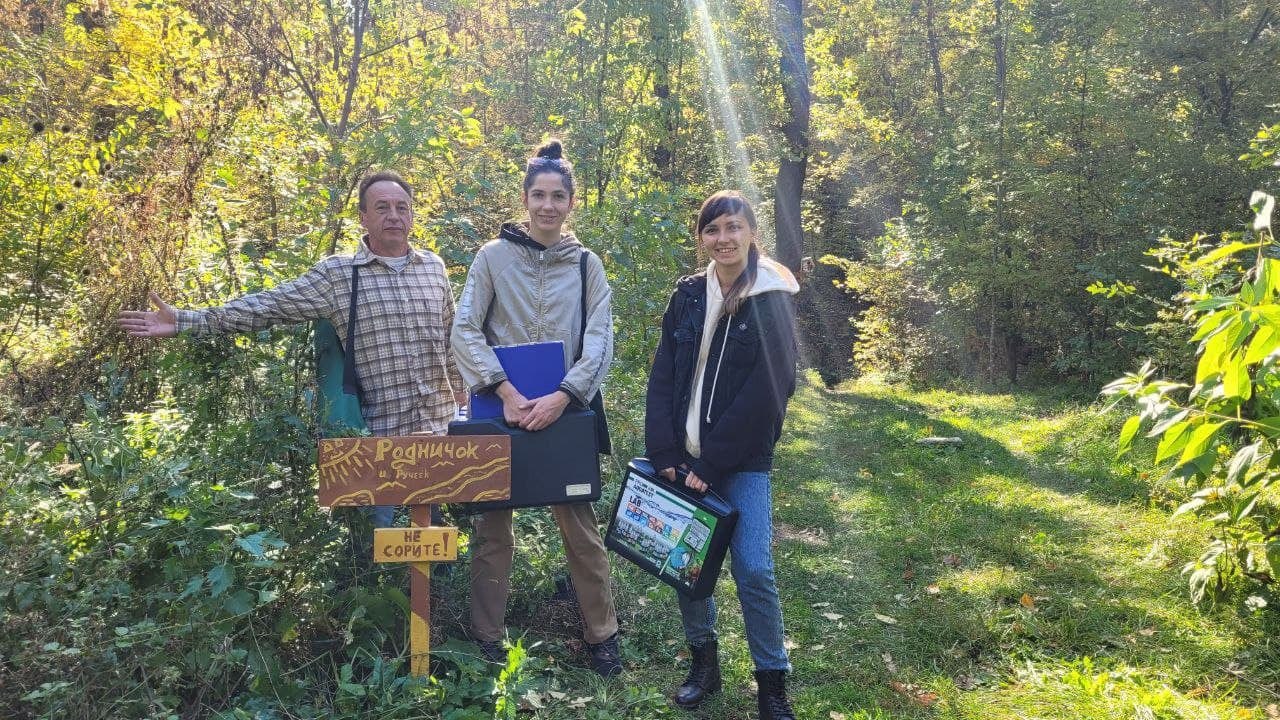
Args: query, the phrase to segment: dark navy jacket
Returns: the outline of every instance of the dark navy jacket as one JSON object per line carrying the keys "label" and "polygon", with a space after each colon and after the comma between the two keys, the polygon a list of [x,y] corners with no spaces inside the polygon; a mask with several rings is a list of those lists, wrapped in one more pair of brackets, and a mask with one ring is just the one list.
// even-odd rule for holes
{"label": "dark navy jacket", "polygon": [[[747,298],[732,319],[724,314],[716,325],[705,370],[702,396],[700,442],[701,458],[691,458],[685,448],[687,411],[704,327],[707,277],[705,272],[679,280],[663,318],[662,333],[648,384],[645,427],[646,452],[655,469],[664,469],[686,463],[705,482],[715,487],[734,472],[771,470],[774,447],[781,433],[786,405],[795,388],[797,351],[794,323],[794,307],[789,293],[774,290]],[[726,358],[720,363],[721,347]]]}

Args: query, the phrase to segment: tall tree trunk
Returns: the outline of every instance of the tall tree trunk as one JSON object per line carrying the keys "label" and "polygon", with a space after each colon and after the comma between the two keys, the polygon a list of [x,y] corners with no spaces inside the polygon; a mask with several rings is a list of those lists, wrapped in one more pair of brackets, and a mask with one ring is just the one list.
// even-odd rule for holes
{"label": "tall tree trunk", "polygon": [[[1007,183],[1009,166],[1006,149],[1007,63],[1007,22],[1005,16],[1006,0],[994,0],[995,18],[993,32],[996,110],[996,159],[997,169],[995,207],[995,227],[996,241],[993,246],[993,267],[998,272],[996,282],[1006,281],[1002,274],[1008,273],[1013,252],[1006,225]],[[988,358],[989,378],[994,377],[995,361],[995,339],[997,326],[1002,325],[1007,376],[1011,384],[1017,384],[1017,360],[1021,352],[1021,339],[1016,328],[1015,310],[1016,300],[1009,282],[997,293],[1000,300],[993,309],[988,335]],[[997,321],[997,313],[1003,317]]]}
{"label": "tall tree trunk", "polygon": [[801,199],[807,166],[811,101],[810,76],[807,66],[804,45],[803,0],[776,0],[775,7],[778,29],[777,36],[781,52],[780,67],[787,119],[781,128],[786,141],[777,171],[775,200],[777,244],[776,250],[779,260],[794,271],[799,270],[804,251],[804,242],[801,218]]}
{"label": "tall tree trunk", "polygon": [[935,106],[939,115],[945,117],[947,114],[945,102],[945,90],[944,77],[940,60],[940,49],[941,45],[936,26],[936,7],[935,0],[926,0],[925,6],[926,16],[926,38],[932,71],[935,96]]}
{"label": "tall tree trunk", "polygon": [[[331,150],[330,158],[339,158],[337,163],[331,162],[329,184],[330,242],[327,254],[333,254],[336,250],[344,231],[344,210],[356,183],[355,172],[341,151],[349,136],[354,94],[360,80],[360,65],[362,58],[364,34],[369,4],[367,0],[356,0],[352,7],[353,47],[346,76],[342,108],[335,124],[327,125]],[[342,45],[336,45],[334,54],[340,54]]]}
{"label": "tall tree trunk", "polygon": [[595,203],[601,205],[610,180],[609,170],[607,166],[607,153],[609,145],[609,132],[610,122],[605,100],[605,87],[609,69],[609,56],[613,25],[613,19],[610,13],[610,4],[605,2],[602,26],[602,39],[595,93],[595,111],[599,136],[597,140],[595,178]]}
{"label": "tall tree trunk", "polygon": [[671,59],[675,45],[673,38],[676,32],[675,23],[676,14],[671,0],[654,0],[650,6],[650,21],[651,43],[654,66],[653,95],[658,102],[660,120],[650,157],[659,178],[666,183],[673,180],[673,171],[675,124],[675,105],[672,92]]}
{"label": "tall tree trunk", "polygon": [[[779,261],[794,271],[800,271],[805,252],[801,207],[810,143],[809,132],[811,101],[810,78],[805,55],[802,0],[775,0],[776,32],[781,52],[780,68],[787,118],[781,129],[785,140],[778,168],[775,187],[776,253]],[[803,365],[817,368],[824,382],[829,386],[843,378],[851,349],[844,334],[832,331],[831,321],[847,322],[848,314],[836,311],[848,301],[832,283],[807,283],[801,272],[802,289],[797,297],[798,331]]]}

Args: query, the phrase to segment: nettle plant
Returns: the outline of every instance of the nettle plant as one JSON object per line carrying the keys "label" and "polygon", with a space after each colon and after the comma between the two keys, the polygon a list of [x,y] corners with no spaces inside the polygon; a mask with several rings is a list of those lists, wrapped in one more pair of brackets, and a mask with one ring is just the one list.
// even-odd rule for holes
{"label": "nettle plant", "polygon": [[[1280,413],[1280,253],[1270,224],[1275,198],[1257,191],[1250,198],[1255,217],[1250,229],[1223,234],[1223,244],[1210,248],[1197,240],[1166,256],[1162,270],[1184,281],[1184,291],[1175,298],[1187,306],[1183,320],[1194,327],[1197,359],[1194,384],[1158,379],[1152,363],[1107,385],[1101,393],[1117,400],[1110,407],[1127,400],[1135,402],[1138,412],[1124,423],[1119,438],[1119,453],[1127,453],[1140,430],[1146,429],[1146,438],[1159,439],[1153,462],[1186,483],[1194,493],[1173,515],[1191,513],[1207,519],[1214,527],[1209,544],[1198,558],[1184,566],[1192,601],[1218,600],[1235,587],[1275,587],[1280,578]],[[1250,595],[1246,603],[1254,609],[1267,605],[1260,595]]]}

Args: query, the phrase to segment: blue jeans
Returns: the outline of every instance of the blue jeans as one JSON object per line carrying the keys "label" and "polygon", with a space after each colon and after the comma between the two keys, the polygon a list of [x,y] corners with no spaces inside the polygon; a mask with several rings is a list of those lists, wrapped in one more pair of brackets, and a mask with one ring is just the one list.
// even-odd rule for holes
{"label": "blue jeans", "polygon": [[374,506],[371,511],[368,511],[374,528],[389,528],[393,526],[395,506]]}
{"label": "blue jeans", "polygon": [[[394,526],[394,515],[396,508],[395,506],[372,506],[372,510],[366,510],[371,519],[374,528],[389,528]],[[443,517],[439,505],[432,505],[431,518],[431,523],[436,526],[443,525]]]}
{"label": "blue jeans", "polygon": [[[725,479],[727,490],[720,493],[728,503],[739,511],[739,519],[730,544],[731,563],[730,568],[737,588],[749,650],[756,670],[791,670],[789,659],[784,646],[784,628],[780,602],[775,580],[772,552],[771,489],[769,472],[738,472]],[[702,600],[690,600],[678,594],[685,635],[690,645],[700,645],[717,637],[715,628],[716,606],[712,596]]]}

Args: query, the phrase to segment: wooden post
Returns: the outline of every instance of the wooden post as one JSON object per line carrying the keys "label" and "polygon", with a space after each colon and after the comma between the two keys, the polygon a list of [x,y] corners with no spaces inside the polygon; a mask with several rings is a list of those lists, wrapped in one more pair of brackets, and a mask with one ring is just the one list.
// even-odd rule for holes
{"label": "wooden post", "polygon": [[374,539],[374,562],[410,562],[410,609],[409,624],[411,673],[418,676],[429,675],[430,629],[430,563],[455,560],[457,553],[457,528],[431,526],[431,508],[434,503],[498,500],[509,498],[511,456],[509,435],[456,437],[436,436],[339,438],[319,440],[319,501],[320,506],[410,505],[412,528],[377,528]]}
{"label": "wooden post", "polygon": [[[409,627],[411,662],[411,673],[416,676],[425,677],[429,674],[430,629],[430,562],[411,562],[410,567],[410,608]],[[415,505],[410,508],[412,525],[416,527],[431,526],[431,505]],[[456,559],[456,528],[454,546]]]}

